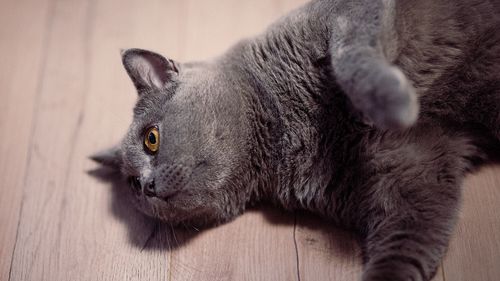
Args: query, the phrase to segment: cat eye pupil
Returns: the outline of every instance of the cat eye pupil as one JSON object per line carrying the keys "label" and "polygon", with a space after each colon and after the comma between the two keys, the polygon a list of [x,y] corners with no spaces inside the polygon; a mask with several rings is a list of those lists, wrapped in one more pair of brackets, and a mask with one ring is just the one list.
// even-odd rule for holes
{"label": "cat eye pupil", "polygon": [[145,149],[147,153],[153,154],[157,152],[160,144],[160,138],[159,131],[158,127],[154,126],[148,128],[144,135],[144,141],[143,139]]}
{"label": "cat eye pupil", "polygon": [[156,144],[156,137],[153,132],[150,132],[148,138],[150,143],[152,144]]}

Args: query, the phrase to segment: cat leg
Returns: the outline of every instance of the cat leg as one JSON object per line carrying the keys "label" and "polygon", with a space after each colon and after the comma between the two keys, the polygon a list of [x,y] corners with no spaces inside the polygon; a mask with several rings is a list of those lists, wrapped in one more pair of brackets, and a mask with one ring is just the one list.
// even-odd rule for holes
{"label": "cat leg", "polygon": [[394,191],[392,195],[387,194],[378,202],[367,203],[366,210],[364,214],[364,232],[363,246],[365,261],[365,267],[362,277],[362,281],[428,281],[434,276],[448,245],[453,226],[456,220],[457,209],[459,204],[460,190],[458,186],[452,185],[416,185],[412,182],[401,186],[401,192]]}
{"label": "cat leg", "polygon": [[398,42],[397,34],[395,30],[396,4],[391,0],[357,0],[355,1],[341,1],[338,5],[335,18],[332,22],[332,33],[330,41],[330,50],[335,77],[337,81],[355,107],[362,112],[364,116],[380,128],[403,128],[412,125],[417,119],[419,110],[417,96],[414,89],[409,81],[399,68],[390,63],[397,56]]}

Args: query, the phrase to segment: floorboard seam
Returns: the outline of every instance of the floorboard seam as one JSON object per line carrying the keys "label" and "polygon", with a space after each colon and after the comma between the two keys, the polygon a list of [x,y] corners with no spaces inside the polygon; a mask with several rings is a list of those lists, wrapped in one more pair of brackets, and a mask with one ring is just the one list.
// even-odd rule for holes
{"label": "floorboard seam", "polygon": [[[83,63],[83,86],[81,92],[81,107],[78,113],[75,128],[71,134],[69,141],[70,145],[70,150],[66,162],[63,182],[63,186],[68,186],[71,168],[72,168],[71,164],[74,160],[76,144],[77,144],[83,121],[85,114],[85,110],[89,93],[90,67],[91,57],[90,44],[93,27],[95,1],[88,1],[86,9],[84,23],[84,32]],[[61,216],[57,225],[59,237],[62,232],[62,223],[64,219],[65,212],[69,189],[64,188],[62,196],[62,202],[60,208],[60,212]],[[57,238],[58,248],[61,241],[62,240]],[[61,254],[59,250],[59,259]]]}
{"label": "floorboard seam", "polygon": [[297,241],[296,237],[297,225],[297,213],[295,212],[294,216],[294,220],[293,237],[295,250],[296,258],[296,266],[297,280],[299,281],[301,280],[300,275],[300,268],[299,255]]}
{"label": "floorboard seam", "polygon": [[21,201],[18,216],[17,228],[11,258],[8,280],[11,281],[14,258],[17,246],[22,213],[23,213],[25,192],[29,170],[29,164],[30,166],[33,150],[34,142],[33,138],[35,130],[37,117],[39,113],[39,104],[44,83],[44,79],[43,79],[47,65],[48,48],[50,39],[50,31],[52,28],[54,23],[55,5],[55,0],[48,0],[48,9],[45,16],[45,23],[41,54],[41,60],[37,76],[37,84],[35,90],[35,97],[32,120],[31,119],[29,138],[28,151],[25,163],[25,172],[23,177]]}
{"label": "floorboard seam", "polygon": [[446,279],[445,276],[444,263],[445,262],[441,261],[441,268],[443,281],[447,280]]}
{"label": "floorboard seam", "polygon": [[168,264],[168,281],[172,281],[173,261],[173,249],[169,248],[168,251],[168,259],[169,257]]}

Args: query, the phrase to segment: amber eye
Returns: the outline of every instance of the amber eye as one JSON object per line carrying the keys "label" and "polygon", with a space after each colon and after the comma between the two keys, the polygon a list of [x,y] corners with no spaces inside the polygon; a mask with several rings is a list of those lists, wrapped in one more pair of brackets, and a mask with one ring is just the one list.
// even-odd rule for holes
{"label": "amber eye", "polygon": [[154,127],[150,127],[146,132],[144,138],[144,144],[149,153],[156,153],[158,150],[160,142],[160,137],[158,128],[155,125]]}

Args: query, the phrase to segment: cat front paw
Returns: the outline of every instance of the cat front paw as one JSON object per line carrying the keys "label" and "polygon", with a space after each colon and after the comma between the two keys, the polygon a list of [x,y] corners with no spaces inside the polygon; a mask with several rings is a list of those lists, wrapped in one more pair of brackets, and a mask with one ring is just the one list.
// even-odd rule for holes
{"label": "cat front paw", "polygon": [[361,281],[429,281],[424,279],[421,275],[414,270],[401,271],[397,268],[390,269],[383,270],[375,271],[377,270],[365,272],[362,277]]}
{"label": "cat front paw", "polygon": [[364,78],[360,79],[356,88],[357,93],[354,95],[358,98],[353,101],[354,105],[361,110],[365,117],[372,122],[378,127],[384,129],[397,129],[406,128],[415,123],[418,117],[419,107],[417,96],[415,91],[405,76],[397,67],[389,66],[384,66],[377,69],[371,69]]}

